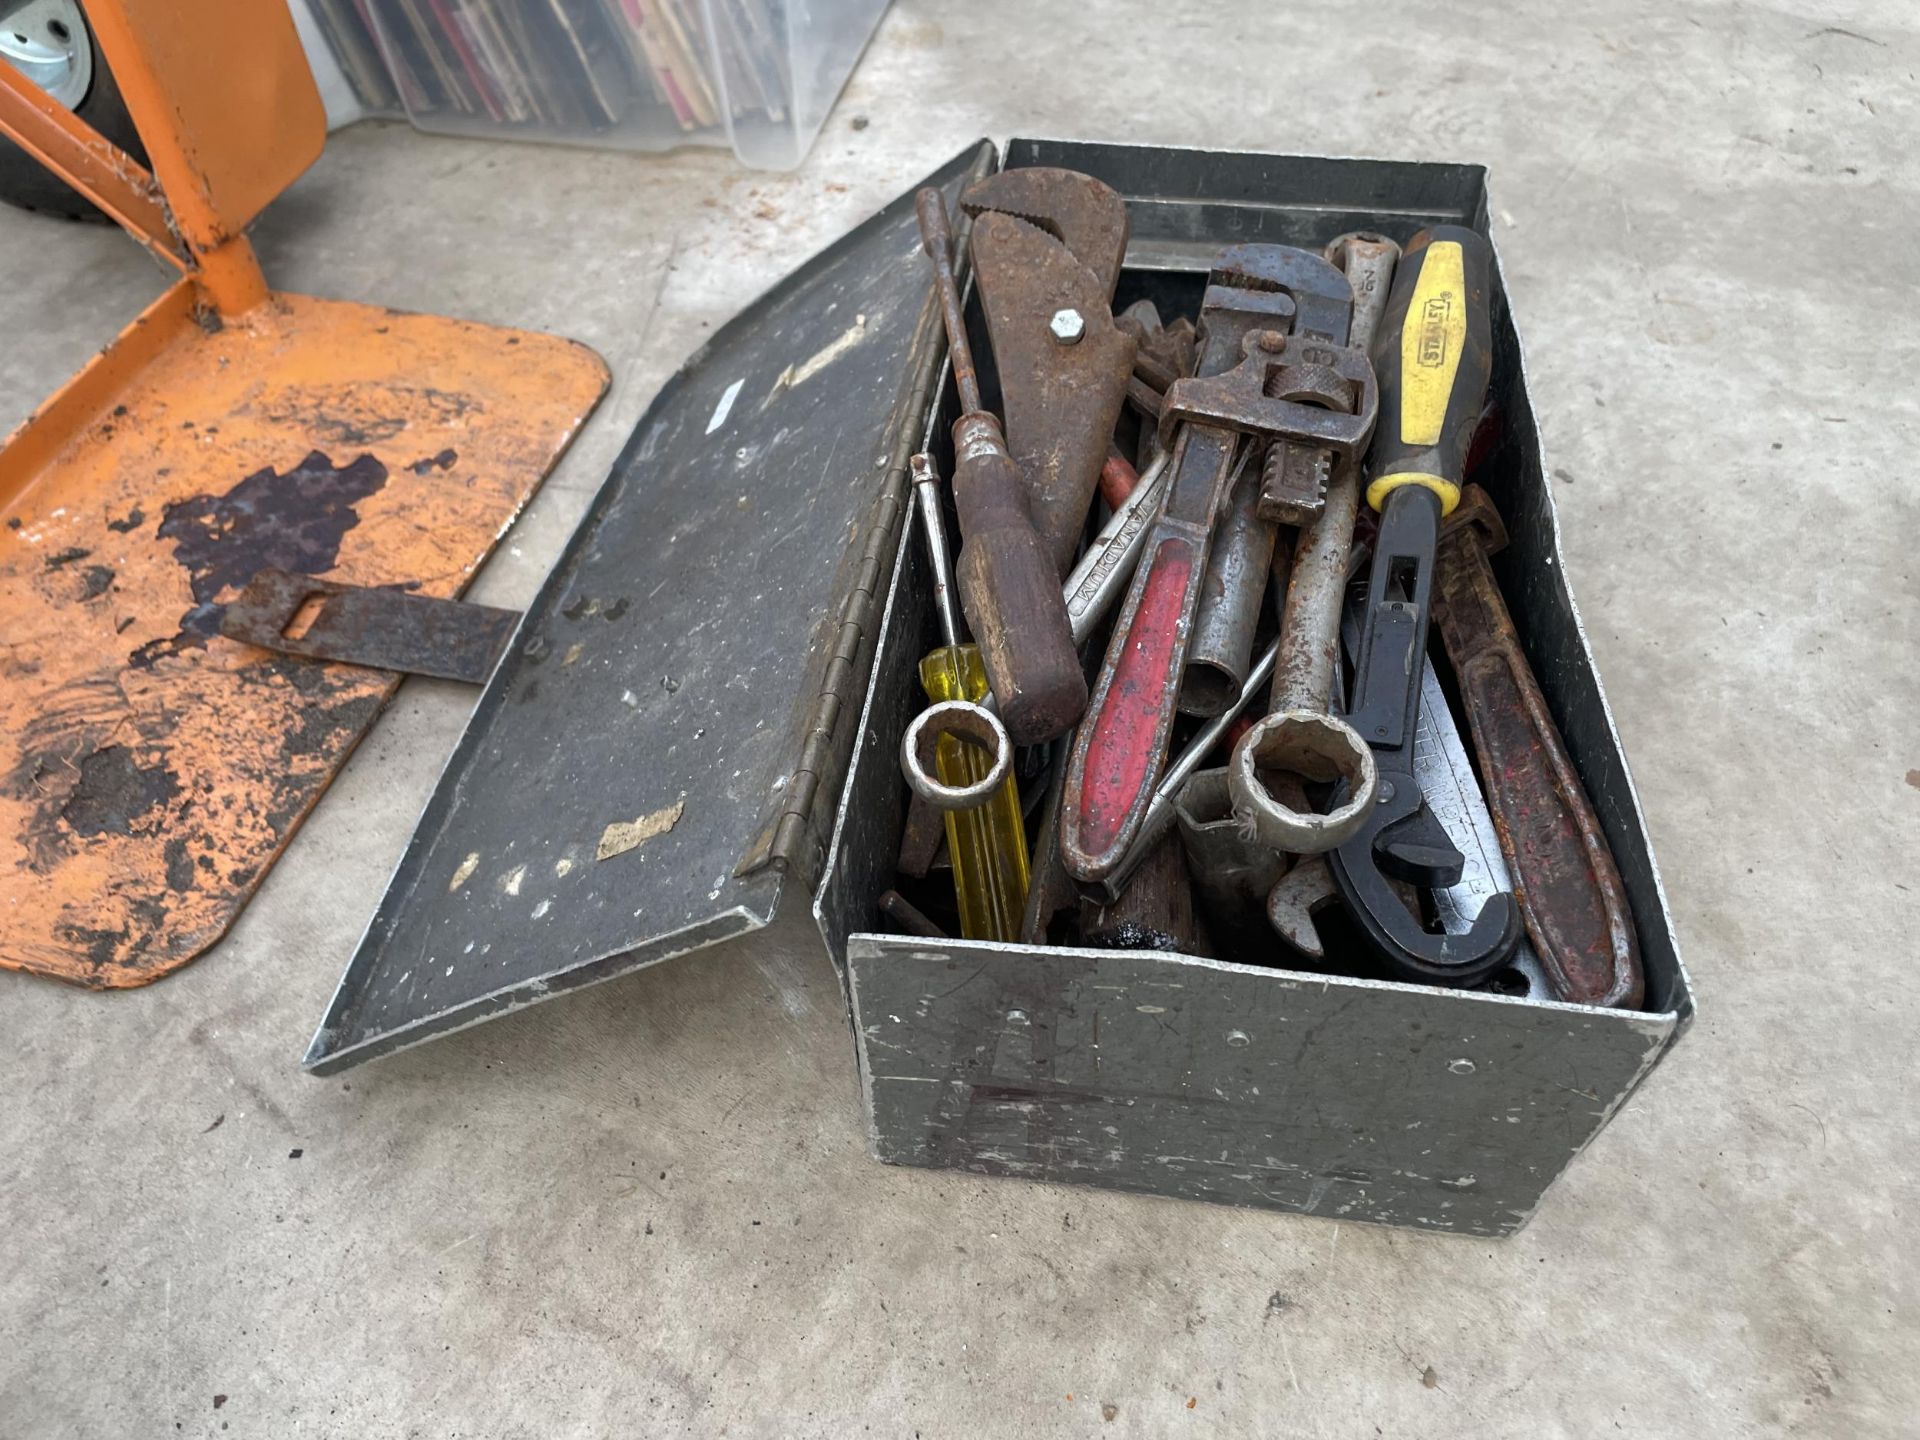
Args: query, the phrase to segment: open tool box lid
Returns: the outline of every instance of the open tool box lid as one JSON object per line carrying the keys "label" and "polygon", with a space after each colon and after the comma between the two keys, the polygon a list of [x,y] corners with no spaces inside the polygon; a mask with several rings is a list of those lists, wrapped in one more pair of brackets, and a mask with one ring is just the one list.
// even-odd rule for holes
{"label": "open tool box lid", "polygon": [[[800,268],[730,322],[663,387],[533,602],[490,678],[313,1040],[305,1063],[323,1073],[772,924],[792,890],[808,897],[827,843],[906,509],[907,471],[943,372],[945,346],[909,193]],[[928,177],[953,197],[998,159],[984,141]]]}
{"label": "open tool box lid", "polygon": [[[905,527],[908,455],[944,445],[943,344],[909,193],[736,318],[662,390],[496,668],[316,1037],[306,1063],[328,1072],[587,984],[730,940],[822,944],[848,974],[872,1141],[879,1158],[1487,1234],[1507,1234],[1677,1038],[1693,1009],[1637,802],[1566,583],[1517,338],[1496,271],[1493,402],[1503,409],[1502,437],[1481,473],[1513,536],[1496,565],[1529,657],[1612,846],[1640,932],[1649,1003],[1630,1013],[1144,952],[1050,949],[874,934],[876,897],[891,882],[905,802],[897,746],[920,699],[914,664],[933,634],[924,555]],[[1486,174],[1477,166],[1265,156],[1015,139],[1004,165],[1058,165],[1095,175],[1126,197],[1132,229],[1119,296],[1189,310],[1221,246],[1254,240],[1314,247],[1357,227],[1405,237],[1435,222],[1487,227]],[[984,142],[935,174],[950,195],[1003,160]]]}

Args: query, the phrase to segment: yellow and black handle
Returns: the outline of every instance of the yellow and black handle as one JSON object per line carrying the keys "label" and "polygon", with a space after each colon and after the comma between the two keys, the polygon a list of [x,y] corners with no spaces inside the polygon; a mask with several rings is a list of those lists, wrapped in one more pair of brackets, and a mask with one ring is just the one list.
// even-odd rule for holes
{"label": "yellow and black handle", "polygon": [[1464,227],[1443,224],[1418,233],[1406,246],[1372,350],[1380,394],[1379,419],[1368,458],[1366,500],[1375,511],[1382,510],[1393,491],[1406,485],[1421,485],[1437,494],[1444,516],[1459,504],[1467,453],[1484,401],[1491,373],[1491,245],[1485,237]]}

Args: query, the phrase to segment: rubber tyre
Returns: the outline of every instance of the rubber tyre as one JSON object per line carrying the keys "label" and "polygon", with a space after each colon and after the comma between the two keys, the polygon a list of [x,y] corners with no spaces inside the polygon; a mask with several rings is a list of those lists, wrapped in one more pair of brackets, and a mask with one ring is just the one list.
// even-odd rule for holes
{"label": "rubber tyre", "polygon": [[[0,201],[30,211],[77,220],[111,223],[108,216],[10,140],[0,137]],[[91,127],[145,165],[148,158],[113,74],[83,14],[86,43],[92,46],[92,77],[88,92],[74,112]]]}

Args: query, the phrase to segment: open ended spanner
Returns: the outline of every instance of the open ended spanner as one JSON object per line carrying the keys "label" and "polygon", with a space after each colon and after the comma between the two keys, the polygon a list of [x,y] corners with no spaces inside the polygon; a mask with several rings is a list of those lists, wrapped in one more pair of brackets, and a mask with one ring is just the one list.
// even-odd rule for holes
{"label": "open ended spanner", "polygon": [[1201,309],[1205,345],[1197,378],[1178,381],[1168,391],[1161,422],[1171,433],[1172,474],[1160,515],[1150,533],[1072,751],[1060,821],[1060,844],[1065,867],[1080,883],[1097,884],[1119,867],[1140,831],[1165,765],[1180,681],[1203,585],[1212,533],[1247,434],[1350,455],[1364,447],[1378,403],[1370,366],[1340,354],[1346,347],[1310,335],[1292,339],[1298,309],[1291,281],[1311,273],[1303,288],[1318,296],[1326,261],[1290,247],[1245,244],[1226,251],[1209,279]]}

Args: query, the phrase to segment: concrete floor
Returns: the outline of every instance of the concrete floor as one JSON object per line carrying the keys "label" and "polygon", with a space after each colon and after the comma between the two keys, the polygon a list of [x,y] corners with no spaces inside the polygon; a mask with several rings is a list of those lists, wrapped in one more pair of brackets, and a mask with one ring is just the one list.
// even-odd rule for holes
{"label": "concrete floor", "polygon": [[[1919,284],[1915,12],[1899,0],[1813,7],[1622,0],[1326,7],[1112,4],[1101,14],[909,0],[895,9],[801,171],[757,176],[708,151],[644,158],[429,139],[392,125],[351,129],[257,228],[268,269],[284,287],[558,331],[597,346],[616,372],[610,400],[486,571],[475,599],[527,600],[652,393],[715,323],[976,135],[1047,134],[1487,162],[1579,595],[1644,798],[1703,1019],[1511,1242],[1494,1244],[877,1166],[864,1155],[846,1020],[824,959],[794,1012],[749,963],[675,963],[325,1082],[296,1062],[465,716],[469,691],[410,681],[224,945],[155,989],[102,996],[0,975],[0,1436],[324,1436],[1224,1434],[1325,1436],[1912,1435],[1920,1402],[1912,965],[1920,922],[1920,583],[1913,297]],[[121,236],[0,213],[0,421],[10,425],[160,289],[162,275]]]}

